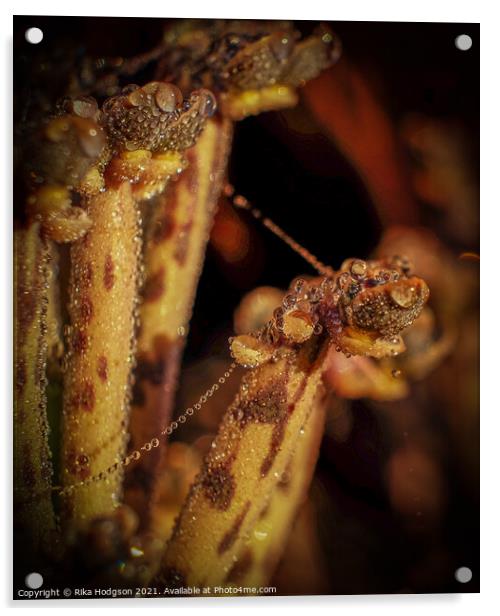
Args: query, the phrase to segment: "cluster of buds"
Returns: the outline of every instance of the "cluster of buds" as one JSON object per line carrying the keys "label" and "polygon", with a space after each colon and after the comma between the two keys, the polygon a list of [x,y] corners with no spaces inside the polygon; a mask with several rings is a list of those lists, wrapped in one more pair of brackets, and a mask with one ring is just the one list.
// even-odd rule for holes
{"label": "cluster of buds", "polygon": [[289,349],[306,342],[314,336],[328,336],[339,350],[347,355],[366,354],[377,357],[398,353],[404,349],[403,341],[399,333],[413,323],[421,312],[429,296],[429,290],[424,280],[411,275],[408,260],[399,257],[374,261],[351,259],[345,262],[338,273],[331,277],[327,276],[310,279],[298,279],[294,281],[279,307],[275,310],[272,319],[256,334],[247,334],[231,339],[231,353],[238,363],[247,367],[254,367],[270,360]]}

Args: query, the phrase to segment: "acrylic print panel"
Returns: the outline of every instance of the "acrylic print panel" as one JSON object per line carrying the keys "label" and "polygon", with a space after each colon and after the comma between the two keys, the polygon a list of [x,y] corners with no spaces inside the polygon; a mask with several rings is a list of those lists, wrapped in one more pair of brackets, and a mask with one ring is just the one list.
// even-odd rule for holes
{"label": "acrylic print panel", "polygon": [[14,458],[14,595],[15,599],[206,596],[477,592],[479,588],[478,213],[478,130],[479,26],[463,24],[35,17],[14,20],[14,259],[15,275]]}

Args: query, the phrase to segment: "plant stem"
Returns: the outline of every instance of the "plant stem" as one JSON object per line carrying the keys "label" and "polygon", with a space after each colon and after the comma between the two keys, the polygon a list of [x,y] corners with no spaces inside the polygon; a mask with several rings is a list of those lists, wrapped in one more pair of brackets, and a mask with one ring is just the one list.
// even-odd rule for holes
{"label": "plant stem", "polygon": [[287,465],[301,438],[301,430],[311,413],[316,410],[317,402],[322,393],[322,375],[327,347],[327,342],[313,341],[304,345],[299,352],[292,351],[275,363],[271,362],[253,370],[244,376],[236,399],[225,414],[221,427],[180,515],[165,554],[160,571],[155,581],[156,585],[220,585],[228,582],[228,576],[270,498],[287,469]]}
{"label": "plant stem", "polygon": [[287,546],[287,540],[299,510],[307,497],[308,491],[314,472],[325,425],[325,407],[324,400],[317,400],[315,405],[302,429],[295,451],[290,458],[286,468],[285,475],[272,493],[269,501],[259,518],[248,541],[243,545],[235,563],[227,576],[227,582],[247,587],[260,587],[268,584]]}
{"label": "plant stem", "polygon": [[15,364],[14,445],[14,476],[16,524],[34,552],[42,545],[49,546],[51,533],[57,528],[51,498],[51,481],[52,471],[51,456],[48,444],[48,428],[46,402],[47,326],[47,296],[50,254],[49,242],[40,237],[40,224],[34,223],[26,229],[16,230],[14,234],[14,250],[15,268],[14,272],[15,304],[14,358]]}
{"label": "plant stem", "polygon": [[[122,458],[126,441],[127,414],[129,402],[129,381],[134,359],[133,348],[138,267],[140,244],[137,208],[129,182],[124,182],[89,199],[85,207],[93,223],[89,232],[71,246],[71,269],[69,311],[70,323],[64,381],[62,476],[63,486],[71,485],[99,473]],[[63,495],[62,517],[65,524],[80,527],[97,515],[110,512],[118,503],[121,495],[122,472],[117,472],[92,485],[78,487]]]}
{"label": "plant stem", "polygon": [[[146,275],[140,312],[140,327],[137,344],[137,365],[130,425],[131,449],[138,447],[158,434],[170,420],[176,389],[180,365],[197,284],[212,223],[226,168],[232,132],[232,122],[217,117],[208,121],[196,144],[186,152],[188,167],[176,182],[170,182],[165,192],[158,198],[147,236],[144,261]],[[158,468],[165,445],[164,440],[161,445],[132,465],[126,474],[125,501],[138,512],[143,528],[148,526],[152,507],[154,503]]]}

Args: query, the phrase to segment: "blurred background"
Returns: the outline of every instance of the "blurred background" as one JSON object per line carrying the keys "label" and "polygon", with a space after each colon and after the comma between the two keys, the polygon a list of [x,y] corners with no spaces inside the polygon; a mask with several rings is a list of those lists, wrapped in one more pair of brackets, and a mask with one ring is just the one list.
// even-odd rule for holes
{"label": "blurred background", "polygon": [[[307,85],[296,108],[245,119],[236,126],[228,178],[233,187],[323,261],[337,268],[347,258],[392,253],[407,254],[431,290],[430,308],[407,343],[409,352],[395,364],[397,385],[384,382],[376,364],[353,363],[347,374],[355,374],[354,386],[335,361],[325,377],[331,395],[325,435],[309,497],[300,512],[273,581],[281,594],[317,594],[475,592],[479,590],[479,361],[478,349],[479,205],[479,24],[333,22],[329,24],[342,41],[343,55],[338,64]],[[178,398],[179,410],[192,403],[217,377],[229,360],[227,340],[234,330],[234,313],[246,293],[262,285],[284,288],[298,275],[314,274],[302,259],[247,215],[236,211],[224,197],[220,202],[191,321]],[[43,46],[59,50],[61,62],[88,54],[95,56],[132,56],[148,50],[160,40],[166,21],[147,19],[22,17],[15,20],[14,78],[17,100],[33,87],[25,76],[37,50],[24,41],[24,31],[34,25],[44,30]],[[180,503],[237,385],[234,379],[178,433],[166,464],[173,479],[166,481],[164,501]],[[472,581],[461,585],[454,576],[460,566],[472,569]],[[469,34],[473,46],[466,51],[456,48],[456,36]],[[295,26],[306,35],[317,24],[299,21]]]}

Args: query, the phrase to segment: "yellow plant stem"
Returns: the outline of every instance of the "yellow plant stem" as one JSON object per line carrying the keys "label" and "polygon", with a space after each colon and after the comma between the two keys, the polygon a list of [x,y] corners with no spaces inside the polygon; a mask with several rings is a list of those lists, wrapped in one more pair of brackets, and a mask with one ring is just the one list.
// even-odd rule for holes
{"label": "yellow plant stem", "polygon": [[[133,363],[133,348],[140,239],[137,208],[129,182],[125,181],[89,198],[85,208],[93,224],[86,235],[71,245],[71,272],[68,308],[70,319],[65,362],[62,465],[62,486],[73,485],[99,473],[122,458],[126,441],[126,435],[130,374]],[[66,526],[79,528],[96,515],[108,513],[118,504],[121,494],[122,473],[118,471],[91,485],[77,487],[62,496],[62,517]]]}
{"label": "yellow plant stem", "polygon": [[[221,190],[231,141],[232,123],[219,117],[208,121],[196,144],[184,153],[189,165],[176,182],[169,183],[165,192],[158,197],[146,238],[144,261],[146,279],[143,287],[137,350],[137,365],[130,425],[131,440],[129,448],[134,449],[158,435],[169,421],[171,415],[180,363],[197,284],[218,198]],[[130,466],[126,474],[125,501],[139,513],[143,528],[148,525],[154,500],[156,477],[164,445],[163,441],[160,446]]]}
{"label": "yellow plant stem", "polygon": [[159,574],[153,584],[157,586],[180,586],[184,585],[211,586],[229,584],[231,571],[245,548],[247,542],[269,500],[286,473],[289,461],[302,439],[301,430],[323,394],[322,379],[327,343],[315,340],[305,344],[298,352],[292,351],[275,362],[270,362],[252,370],[244,376],[237,397],[226,413],[200,474],[194,484],[179,517],[166,551]]}
{"label": "yellow plant stem", "polygon": [[247,542],[243,544],[237,560],[228,575],[226,582],[232,585],[258,588],[268,584],[285,550],[290,532],[300,509],[306,499],[319,453],[325,422],[325,399],[318,399],[301,431],[297,446],[288,463],[285,472],[256,523]]}
{"label": "yellow plant stem", "polygon": [[15,261],[14,280],[15,295],[14,368],[14,475],[16,526],[33,551],[41,547],[48,547],[56,527],[51,497],[51,483],[52,467],[48,441],[48,427],[46,405],[47,317],[48,287],[50,252],[49,242],[40,237],[40,224],[34,223],[26,229],[16,230],[14,234],[14,257]]}

